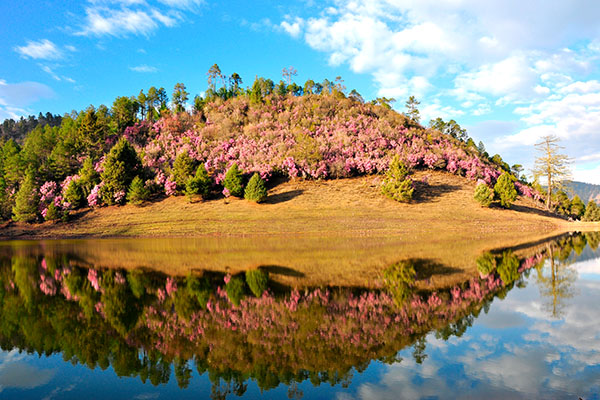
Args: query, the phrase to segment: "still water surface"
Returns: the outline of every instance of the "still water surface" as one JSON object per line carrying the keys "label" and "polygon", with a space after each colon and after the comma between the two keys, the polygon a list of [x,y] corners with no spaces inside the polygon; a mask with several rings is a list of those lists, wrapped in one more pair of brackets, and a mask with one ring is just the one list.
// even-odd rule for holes
{"label": "still water surface", "polygon": [[276,282],[265,272],[233,276],[213,271],[173,278],[158,272],[104,268],[92,264],[72,251],[56,251],[56,247],[34,243],[2,243],[0,258],[0,399],[97,399],[222,398],[392,399],[403,398],[599,398],[600,389],[600,233],[564,237],[552,242],[483,254],[477,262],[480,275],[453,287],[430,292],[416,290],[412,283],[419,274],[419,260],[401,261],[384,269],[381,289],[353,287],[308,288],[297,291]]}

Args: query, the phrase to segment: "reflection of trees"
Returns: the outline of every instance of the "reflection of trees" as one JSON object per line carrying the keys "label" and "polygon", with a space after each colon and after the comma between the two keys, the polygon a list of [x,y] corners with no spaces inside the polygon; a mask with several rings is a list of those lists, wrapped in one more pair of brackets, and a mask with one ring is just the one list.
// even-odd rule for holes
{"label": "reflection of trees", "polygon": [[552,244],[546,244],[548,258],[547,268],[543,264],[536,267],[537,275],[537,281],[539,285],[541,296],[547,299],[547,303],[543,307],[555,318],[561,318],[565,305],[565,300],[573,297],[573,291],[572,286],[577,278],[577,272],[569,265],[573,262],[568,262],[570,251],[566,252],[566,248],[572,248],[569,246],[562,246],[556,255]]}

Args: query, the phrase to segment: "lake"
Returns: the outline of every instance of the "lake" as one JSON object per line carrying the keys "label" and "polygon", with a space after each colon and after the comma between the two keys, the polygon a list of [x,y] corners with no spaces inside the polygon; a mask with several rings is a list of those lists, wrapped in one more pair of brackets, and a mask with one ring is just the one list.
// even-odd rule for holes
{"label": "lake", "polygon": [[[350,268],[352,277],[340,278],[343,268],[334,260],[333,275],[299,267],[314,257],[319,269],[326,270],[333,253],[302,253],[295,244],[286,265],[285,240],[269,251],[252,252],[252,240],[238,242],[239,249],[224,262],[218,260],[232,247],[219,244],[221,239],[148,239],[0,242],[0,397],[4,399],[57,399],[262,398],[350,399],[445,398],[598,398],[600,388],[600,233],[585,233],[484,252],[470,265],[459,271],[454,260],[409,257],[391,258],[393,241],[382,241],[385,257],[372,256],[376,244],[338,242],[344,257],[354,256]],[[367,271],[360,281],[361,259]]]}

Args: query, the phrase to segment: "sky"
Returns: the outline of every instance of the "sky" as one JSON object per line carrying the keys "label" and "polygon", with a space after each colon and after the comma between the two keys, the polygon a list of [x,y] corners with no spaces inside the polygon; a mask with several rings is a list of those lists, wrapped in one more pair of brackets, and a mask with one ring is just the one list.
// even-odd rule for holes
{"label": "sky", "polygon": [[483,141],[489,154],[499,153],[509,165],[519,163],[529,175],[536,155],[534,145],[543,136],[551,134],[561,138],[562,152],[572,158],[572,179],[600,185],[600,23],[600,3],[596,0],[348,0],[299,0],[295,1],[247,0],[81,0],[0,2],[0,120],[47,112],[62,114],[99,104],[111,105],[115,97],[135,95],[151,86],[164,87],[170,95],[176,82],[184,83],[192,97],[207,90],[207,70],[216,62],[226,76],[236,72],[243,78],[243,86],[251,85],[256,75],[279,81],[282,69],[292,66],[298,71],[295,81],[301,85],[308,79],[320,81],[341,76],[348,90],[356,89],[367,101],[382,96],[395,98],[394,108],[401,113],[410,94],[419,99],[423,125],[438,117],[459,122],[476,142]]}

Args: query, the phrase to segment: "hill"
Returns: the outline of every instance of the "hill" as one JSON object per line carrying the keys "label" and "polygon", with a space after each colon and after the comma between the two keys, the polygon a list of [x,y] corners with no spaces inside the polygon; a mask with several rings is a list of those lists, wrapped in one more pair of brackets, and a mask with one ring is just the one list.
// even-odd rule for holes
{"label": "hill", "polygon": [[565,183],[566,189],[567,187],[567,192],[572,198],[575,194],[579,196],[586,205],[589,201],[593,201],[600,204],[600,185],[591,184],[582,182],[573,181],[569,181]]}
{"label": "hill", "polygon": [[[153,204],[139,209],[136,214],[160,210],[168,215],[159,233],[181,233],[178,227],[167,226],[177,223],[177,209],[162,209],[165,198],[180,197],[193,176],[203,171],[206,180],[203,198],[217,206],[206,206],[202,213],[220,209],[219,203],[231,193],[224,183],[226,172],[235,165],[241,172],[241,184],[256,172],[273,189],[279,181],[321,180],[375,176],[387,170],[392,159],[397,158],[418,176],[422,173],[442,172],[467,181],[472,185],[477,181],[493,186],[497,178],[509,169],[498,155],[491,158],[464,135],[459,138],[436,129],[422,127],[416,120],[395,112],[383,101],[365,103],[360,96],[346,96],[341,88],[323,85],[318,92],[306,85],[303,92],[297,85],[288,91],[281,83],[276,89],[261,77],[247,91],[231,88],[209,93],[205,99],[196,97],[193,112],[186,111],[181,103],[181,93],[175,93],[173,110],[168,109],[164,92],[153,100],[119,96],[110,108],[102,106],[63,116],[59,126],[39,125],[26,136],[22,146],[9,139],[3,144],[0,162],[0,216],[23,222],[66,219],[61,233],[46,224],[44,228],[63,236],[76,236],[86,210],[125,204],[127,200]],[[412,179],[416,197],[437,197],[435,190]],[[111,225],[105,221],[83,229],[81,235],[103,235],[103,228]],[[522,196],[539,199],[539,193],[517,181],[514,185]],[[261,226],[253,223],[240,227],[240,220],[232,225],[240,233],[261,231]],[[203,229],[204,233],[228,233],[228,226],[221,224],[218,230]],[[109,213],[115,219],[126,210],[118,207]],[[336,208],[345,203],[344,198],[336,198],[332,203]],[[258,215],[270,208],[258,206],[253,211]],[[215,220],[228,219],[219,213],[212,215]],[[129,228],[117,223],[123,232],[132,232]],[[464,205],[452,203],[456,213]],[[236,208],[227,207],[233,215],[240,214]],[[440,218],[450,220],[449,209]],[[243,209],[246,203],[230,200]],[[311,204],[303,203],[310,215]],[[268,221],[270,225],[277,226],[277,221]],[[144,228],[138,234],[151,232]]]}

